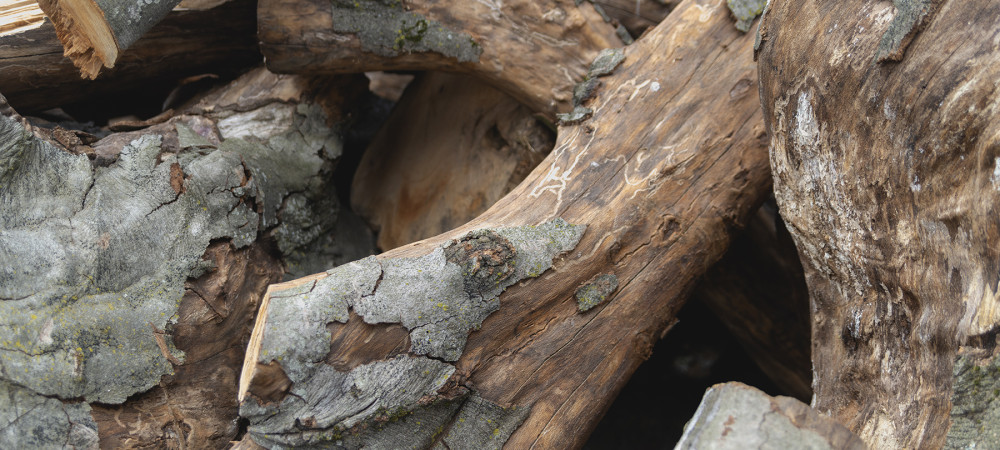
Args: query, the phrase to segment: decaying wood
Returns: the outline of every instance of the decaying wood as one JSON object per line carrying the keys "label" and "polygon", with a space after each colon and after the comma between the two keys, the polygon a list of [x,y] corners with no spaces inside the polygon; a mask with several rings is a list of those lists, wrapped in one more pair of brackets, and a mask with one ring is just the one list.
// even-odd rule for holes
{"label": "decaying wood", "polygon": [[113,69],[105,70],[97,80],[82,80],[72,61],[62,55],[62,48],[51,23],[45,20],[30,28],[0,33],[0,79],[4,80],[0,88],[12,106],[24,114],[59,107],[84,100],[96,101],[102,97],[113,96],[127,90],[139,88],[153,89],[163,85],[173,86],[182,78],[211,72],[226,77],[232,77],[261,62],[255,35],[256,13],[255,1],[250,0],[233,0],[205,10],[178,10],[173,12],[120,55]]}
{"label": "decaying wood", "polygon": [[553,120],[555,114],[570,111],[573,85],[582,80],[589,64],[601,49],[619,47],[623,44],[612,26],[604,21],[589,3],[570,0],[518,0],[502,2],[440,2],[424,0],[390,1],[374,0],[263,0],[259,2],[259,36],[269,69],[281,73],[349,73],[379,70],[422,70],[455,71],[474,74],[511,95],[535,111],[545,113]]}
{"label": "decaying wood", "polygon": [[[731,236],[761,201],[769,186],[765,142],[750,51],[752,37],[737,33],[723,1],[701,0],[682,3],[662,24],[624,52],[624,63],[600,82],[594,97],[580,106],[593,108],[593,117],[562,127],[554,150],[521,185],[475,220],[444,234],[300,280],[270,287],[267,306],[258,317],[241,384],[241,414],[249,420],[248,438],[260,443],[289,445],[334,441],[346,446],[393,445],[403,438],[410,445],[488,448],[579,447],[634,369],[645,359],[699,276],[722,255]],[[369,343],[345,356],[342,347],[330,345],[359,334],[372,338],[351,340]],[[598,303],[592,310],[579,312],[577,291]],[[406,332],[373,333],[376,323]]]}
{"label": "decaying wood", "polygon": [[737,450],[751,448],[779,448],[863,450],[867,448],[862,440],[841,424],[819,413],[800,401],[789,397],[772,397],[757,389],[737,382],[716,385],[707,390],[697,411],[685,427],[684,434],[675,449]]}
{"label": "decaying wood", "polygon": [[769,201],[753,215],[742,234],[736,238],[721,260],[707,272],[692,294],[692,301],[703,301],[739,341],[748,354],[771,380],[786,393],[806,402],[812,397],[811,337],[810,332],[809,299],[802,269],[794,244],[780,219],[773,201]]}
{"label": "decaying wood", "polygon": [[771,160],[778,204],[798,247],[811,297],[815,407],[843,422],[874,448],[912,448],[996,446],[987,433],[997,429],[996,422],[963,428],[961,441],[956,435],[960,402],[960,371],[973,376],[968,364],[955,364],[960,344],[987,353],[976,365],[988,365],[1000,322],[1000,210],[1000,121],[996,120],[1000,95],[995,83],[1000,76],[1000,2],[866,1],[841,2],[832,10],[826,2],[773,0],[761,27],[759,47],[762,101],[771,136]]}
{"label": "decaying wood", "polygon": [[181,0],[144,0],[140,2],[123,2],[111,0],[39,0],[38,5],[53,22],[57,34],[64,47],[64,53],[80,70],[81,76],[91,79],[95,79],[101,69],[114,67],[120,53],[129,47],[163,18],[178,4]]}
{"label": "decaying wood", "polygon": [[321,105],[327,101],[311,95],[313,87],[295,76],[278,77],[261,70],[249,74],[180,115],[142,130],[113,134],[99,141],[66,147],[58,143],[59,129],[47,130],[31,126],[6,105],[0,119],[0,290],[0,412],[4,416],[1,448],[101,447],[221,447],[238,434],[236,391],[238,372],[255,311],[268,284],[278,281],[285,270],[312,272],[337,262],[329,235],[337,226],[337,206],[329,175],[340,152],[339,139]]}
{"label": "decaying wood", "polygon": [[368,220],[379,232],[378,243],[380,248],[388,250],[453,229],[476,217],[521,182],[552,148],[555,134],[533,116],[532,112],[507,95],[470,76],[437,72],[425,74],[408,86],[405,94],[366,151],[355,175],[351,193],[353,210]]}

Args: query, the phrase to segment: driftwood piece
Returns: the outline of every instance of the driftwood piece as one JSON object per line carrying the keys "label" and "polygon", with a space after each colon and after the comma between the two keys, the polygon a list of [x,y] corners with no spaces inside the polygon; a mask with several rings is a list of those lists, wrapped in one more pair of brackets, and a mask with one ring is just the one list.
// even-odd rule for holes
{"label": "driftwood piece", "polygon": [[863,450],[867,448],[862,440],[841,424],[819,413],[800,401],[789,397],[772,397],[757,389],[738,382],[731,382],[714,386],[707,390],[697,411],[685,427],[684,434],[675,449],[735,450],[753,448],[840,449]]}
{"label": "driftwood piece", "polygon": [[[730,238],[765,195],[769,186],[765,142],[750,51],[751,38],[736,31],[723,1],[686,1],[642,40],[624,50],[624,63],[601,81],[591,102],[594,117],[561,128],[554,151],[514,190],[477,219],[441,235],[310,277],[269,288],[268,307],[259,314],[241,382],[241,414],[249,420],[248,438],[262,443],[290,445],[331,441],[345,445],[391,445],[404,438],[413,445],[496,447],[579,447],[631,373],[646,358],[697,279],[724,252]],[[573,294],[603,273],[618,279],[617,290],[603,292],[604,301],[582,314]],[[550,256],[573,249],[552,261],[552,269],[545,272]]]}
{"label": "driftwood piece", "polygon": [[849,1],[831,10],[825,2],[773,0],[760,29],[759,63],[762,100],[771,137],[771,159],[778,205],[800,252],[811,297],[815,407],[846,424],[874,448],[933,448],[951,444],[949,428],[955,426],[956,354],[960,345],[992,350],[1000,321],[1000,210],[1000,121],[996,120],[1000,94],[995,85],[1000,73],[1000,2]]}
{"label": "driftwood piece", "polygon": [[267,285],[280,279],[284,265],[301,264],[300,250],[324,248],[324,237],[335,227],[336,203],[316,201],[331,196],[329,174],[341,147],[320,103],[304,94],[307,84],[295,77],[278,77],[259,70],[186,113],[144,130],[113,134],[92,144],[65,148],[48,142],[57,133],[31,127],[8,107],[0,119],[0,250],[0,386],[9,395],[1,410],[17,416],[5,419],[0,448],[93,447],[221,447],[237,436],[236,377],[256,309]]}
{"label": "driftwood piece", "polygon": [[541,112],[553,119],[555,114],[570,111],[573,85],[582,80],[589,64],[600,50],[623,45],[612,26],[606,23],[588,3],[577,5],[571,0],[484,2],[439,2],[424,0],[391,1],[379,0],[261,0],[258,14],[261,48],[270,70],[281,73],[348,73],[381,70],[423,70],[456,71],[474,74],[511,95],[535,111]]}
{"label": "driftwood piece", "polygon": [[533,116],[532,112],[507,95],[470,76],[435,72],[425,74],[410,84],[403,97],[366,151],[354,178],[351,193],[353,209],[379,230],[378,245],[385,251],[453,229],[476,217],[521,182],[552,148],[555,135]]}
{"label": "driftwood piece", "polygon": [[812,396],[811,336],[810,331],[809,298],[801,265],[793,242],[779,217],[773,201],[769,201],[754,214],[743,233],[737,237],[721,260],[707,272],[692,294],[692,301],[703,301],[738,340],[748,354],[768,377],[787,394],[807,402]]}
{"label": "driftwood piece", "polygon": [[251,0],[232,0],[205,10],[180,10],[171,12],[166,18],[120,55],[113,69],[105,70],[97,80],[83,80],[70,59],[64,57],[51,22],[47,20],[35,27],[0,34],[0,91],[19,112],[26,113],[58,107],[85,100],[102,103],[104,98],[142,87],[148,90],[164,85],[171,86],[184,77],[212,72],[225,77],[234,77],[244,70],[260,63],[262,58],[257,49],[255,2]]}
{"label": "driftwood piece", "polygon": [[95,79],[101,69],[114,67],[121,52],[128,48],[162,19],[178,4],[181,0],[145,0],[138,2],[107,0],[39,0],[38,5],[53,22],[57,34],[64,47],[64,53],[80,70],[81,76],[91,79]]}

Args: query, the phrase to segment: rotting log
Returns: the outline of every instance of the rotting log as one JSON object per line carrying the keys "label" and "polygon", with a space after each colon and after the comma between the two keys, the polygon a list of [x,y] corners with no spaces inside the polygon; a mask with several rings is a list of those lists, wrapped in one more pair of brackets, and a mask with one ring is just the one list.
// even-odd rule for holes
{"label": "rotting log", "polygon": [[553,121],[556,113],[569,112],[573,86],[582,80],[588,66],[600,50],[624,45],[612,26],[605,22],[589,3],[576,5],[573,0],[520,0],[490,2],[407,0],[260,0],[258,16],[261,48],[270,70],[281,73],[349,73],[382,70],[421,70],[454,71],[474,74],[511,95],[535,111],[544,113]]}
{"label": "rotting log", "polygon": [[[238,435],[236,381],[255,312],[268,284],[279,281],[286,267],[315,271],[308,258],[299,256],[304,248],[332,255],[325,238],[336,225],[336,201],[327,177],[340,150],[337,132],[326,122],[330,116],[298,77],[277,77],[262,70],[250,74],[185,113],[145,129],[113,134],[99,141],[62,146],[59,129],[36,128],[4,104],[0,118],[0,300],[0,412],[2,448],[102,447],[221,448]],[[327,268],[332,260],[323,258],[315,264]]]}
{"label": "rotting log", "polygon": [[[592,117],[561,127],[555,148],[522,184],[475,220],[435,237],[305,278],[271,287],[258,318],[241,379],[241,415],[249,420],[247,439],[270,446],[330,442],[346,446],[385,445],[472,447],[580,447],[622,386],[666,330],[698,277],[724,253],[730,238],[768,193],[770,179],[751,48],[752,38],[737,31],[722,0],[696,0],[683,3],[653,31],[623,51],[624,61],[610,76],[600,78],[593,97],[580,105],[594,109]],[[583,313],[575,296],[580,291],[601,302]]]}
{"label": "rotting log", "polygon": [[388,250],[445,232],[475,218],[521,182],[552,148],[555,135],[526,108],[507,95],[468,75],[434,72],[424,74],[410,84],[400,102],[367,149],[355,174],[351,192],[351,207],[378,231],[378,244],[381,249]]}
{"label": "rotting log", "polygon": [[232,0],[204,10],[174,10],[128,49],[120,54],[114,68],[105,70],[97,80],[82,79],[72,61],[62,55],[62,49],[51,22],[46,19],[35,26],[0,34],[0,78],[3,82],[0,88],[10,104],[20,112],[26,114],[88,100],[95,102],[105,96],[113,96],[127,90],[140,88],[151,89],[166,85],[172,86],[183,77],[212,73],[224,77],[234,77],[245,70],[259,64],[262,58],[257,48],[256,33],[256,2],[249,0]]}
{"label": "rotting log", "polygon": [[[994,356],[1000,313],[1000,122],[997,118],[1000,71],[1000,2],[874,1],[851,0],[831,9],[827,2],[772,0],[760,28],[759,63],[762,102],[771,137],[771,162],[776,200],[799,250],[811,296],[815,407],[852,428],[873,448],[922,448],[995,446],[997,390],[972,394],[968,382],[978,373],[996,379]],[[994,420],[975,425],[979,413],[993,414]]]}

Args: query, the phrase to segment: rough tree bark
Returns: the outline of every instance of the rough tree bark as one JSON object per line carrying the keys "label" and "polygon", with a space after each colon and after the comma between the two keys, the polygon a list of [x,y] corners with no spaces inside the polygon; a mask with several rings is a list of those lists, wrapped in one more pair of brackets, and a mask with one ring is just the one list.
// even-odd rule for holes
{"label": "rough tree bark", "polygon": [[62,48],[50,21],[46,20],[35,27],[0,34],[0,76],[2,92],[14,108],[25,114],[68,105],[82,100],[114,95],[123,91],[143,87],[149,88],[165,84],[173,85],[183,77],[211,73],[232,78],[259,63],[260,59],[255,35],[256,7],[253,0],[233,0],[202,10],[175,10],[119,56],[114,68],[103,72],[97,81],[82,79],[72,61],[62,55]]}
{"label": "rough tree bark", "polygon": [[237,375],[255,311],[267,284],[276,282],[286,270],[311,272],[343,261],[329,237],[337,221],[337,206],[328,175],[340,150],[337,135],[327,122],[335,113],[320,106],[327,94],[307,95],[305,81],[293,76],[277,77],[262,70],[253,72],[179,116],[144,130],[115,134],[94,143],[58,144],[60,131],[34,128],[7,107],[0,116],[0,299],[0,439],[2,448],[101,447],[223,447],[238,434],[236,393]]}
{"label": "rough tree bark", "polygon": [[773,0],[760,29],[759,63],[762,100],[771,137],[771,161],[778,204],[799,249],[811,295],[815,407],[850,426],[873,448],[914,448],[996,446],[1000,415],[996,343],[1000,312],[1000,209],[1000,122],[997,117],[1000,94],[995,85],[1000,75],[1000,2],[876,1],[852,0],[830,8],[828,2]]}
{"label": "rough tree bark", "polygon": [[140,2],[109,0],[39,0],[38,5],[53,22],[57,34],[64,47],[64,53],[80,70],[81,76],[91,79],[96,78],[101,69],[114,67],[120,53],[129,47],[163,18],[178,4],[181,0],[144,0]]}
{"label": "rough tree bark", "polygon": [[580,447],[614,396],[666,329],[698,276],[724,252],[731,235],[761,201],[769,186],[765,142],[750,50],[752,38],[736,31],[723,1],[686,1],[641,41],[623,50],[624,62],[610,77],[597,78],[595,97],[582,105],[593,107],[593,117],[561,128],[555,149],[521,185],[474,221],[435,237],[303,279],[271,287],[253,334],[241,384],[241,414],[250,420],[247,439],[275,446],[333,441],[342,445],[459,445],[521,448]]}
{"label": "rough tree bark", "polygon": [[555,114],[569,112],[574,84],[582,80],[588,65],[602,49],[622,46],[621,40],[588,2],[578,6],[571,0],[484,2],[438,2],[423,0],[260,0],[259,5],[259,38],[269,69],[281,73],[347,73],[380,70],[434,70],[472,73],[511,95],[535,111],[544,113],[552,120]]}
{"label": "rough tree bark", "polygon": [[521,182],[552,148],[555,134],[533,116],[533,112],[507,95],[468,75],[434,72],[424,74],[410,84],[400,102],[367,149],[355,174],[351,192],[351,205],[356,212],[370,222],[378,232],[378,244],[381,249],[388,250],[445,232],[475,218]]}

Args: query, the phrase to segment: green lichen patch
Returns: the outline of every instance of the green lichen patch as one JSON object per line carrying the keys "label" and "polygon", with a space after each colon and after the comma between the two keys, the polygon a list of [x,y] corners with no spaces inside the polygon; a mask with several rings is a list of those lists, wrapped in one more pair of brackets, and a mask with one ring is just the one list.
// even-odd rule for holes
{"label": "green lichen patch", "polygon": [[1000,356],[993,356],[984,360],[961,353],[956,359],[953,371],[953,385],[951,419],[951,427],[948,432],[945,449],[994,448],[1000,441]]}
{"label": "green lichen patch", "polygon": [[333,11],[333,28],[336,32],[353,34],[358,37],[364,50],[386,58],[408,53],[434,52],[455,59],[460,62],[477,62],[482,51],[480,45],[468,34],[447,29],[440,23],[403,9],[401,2],[397,0],[331,0]]}
{"label": "green lichen patch", "polygon": [[485,399],[475,393],[462,407],[454,421],[442,439],[443,444],[434,448],[501,449],[509,437],[524,421],[530,412],[530,407],[515,407],[504,408]]}
{"label": "green lichen patch", "polygon": [[601,274],[578,288],[575,294],[580,312],[587,311],[606,300],[618,287],[618,278],[613,274]]}
{"label": "green lichen patch", "polygon": [[587,78],[592,78],[606,76],[612,74],[617,67],[624,61],[625,57],[623,49],[603,49],[598,55],[592,63],[588,71]]}
{"label": "green lichen patch", "polygon": [[98,436],[97,425],[91,417],[89,404],[79,402],[64,402],[39,395],[31,391],[0,380],[0,431],[0,448],[11,449],[78,448],[84,449],[98,448]]}
{"label": "green lichen patch", "polygon": [[748,32],[754,20],[757,16],[761,15],[767,3],[767,0],[727,0],[727,6],[737,20],[735,27],[742,32]]}
{"label": "green lichen patch", "polygon": [[574,86],[572,104],[576,107],[582,106],[587,101],[594,97],[597,89],[601,84],[599,80],[592,78],[590,78]]}
{"label": "green lichen patch", "polygon": [[933,0],[893,0],[893,5],[895,9],[895,15],[888,28],[881,38],[876,54],[876,60],[880,62],[885,61],[899,61],[902,57],[906,47],[915,34],[926,20],[931,12],[933,5]]}

